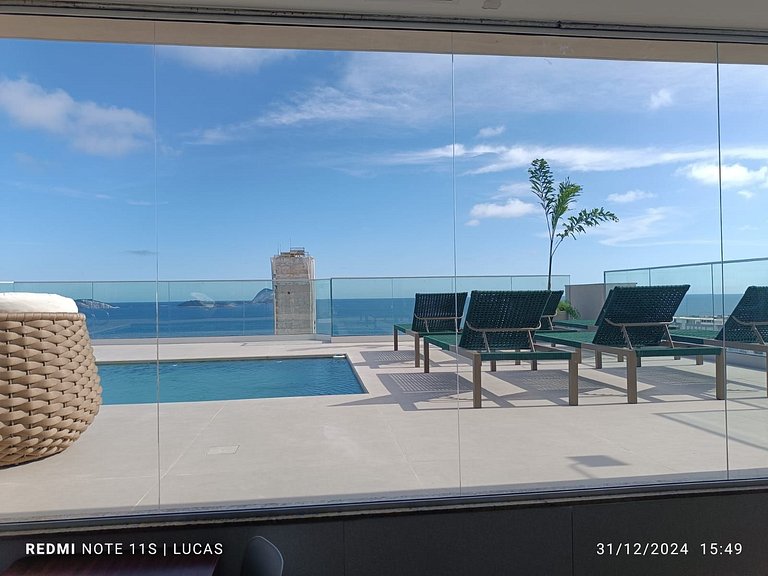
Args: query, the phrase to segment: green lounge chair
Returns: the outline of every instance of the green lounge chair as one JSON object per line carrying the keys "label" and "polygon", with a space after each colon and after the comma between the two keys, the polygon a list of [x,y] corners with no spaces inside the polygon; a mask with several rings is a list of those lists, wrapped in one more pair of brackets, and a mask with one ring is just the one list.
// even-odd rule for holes
{"label": "green lounge chair", "polygon": [[578,405],[578,354],[535,345],[534,333],[540,326],[542,313],[550,295],[549,291],[473,291],[461,334],[424,335],[424,372],[430,371],[429,352],[430,345],[471,359],[473,371],[473,408],[482,408],[482,387],[481,378],[482,362],[490,360],[492,372],[496,370],[496,362],[500,360],[531,361],[532,370],[536,370],[538,360],[569,360],[569,404]]}
{"label": "green lounge chair", "polygon": [[711,346],[718,345],[728,348],[746,350],[762,353],[765,357],[766,391],[768,395],[768,286],[749,286],[721,329],[682,329],[671,331],[672,340],[677,342]]}
{"label": "green lounge chair", "polygon": [[555,327],[554,329],[570,329],[592,331],[594,332],[596,328],[594,319],[573,319],[552,320]]}
{"label": "green lounge chair", "polygon": [[565,291],[561,290],[551,291],[543,312],[541,319],[541,330],[554,330],[553,320],[557,312],[557,307]]}
{"label": "green lounge chair", "polygon": [[716,364],[716,399],[725,399],[725,367],[722,347],[682,343],[675,344],[668,328],[690,285],[677,286],[614,287],[608,295],[596,323],[596,332],[544,332],[535,334],[537,340],[555,345],[564,345],[579,351],[586,349],[594,351],[596,369],[602,368],[602,353],[613,353],[620,359],[627,357],[627,389],[628,403],[637,403],[637,369],[641,364],[641,358],[671,356],[678,358],[684,356],[695,356],[698,364],[703,363],[703,356],[714,355]]}
{"label": "green lounge chair", "polygon": [[419,368],[421,355],[420,350],[420,339],[427,334],[456,334],[459,330],[467,296],[466,292],[457,293],[416,293],[412,324],[394,324],[393,334],[395,352],[399,349],[398,333],[401,332],[414,338],[414,366]]}

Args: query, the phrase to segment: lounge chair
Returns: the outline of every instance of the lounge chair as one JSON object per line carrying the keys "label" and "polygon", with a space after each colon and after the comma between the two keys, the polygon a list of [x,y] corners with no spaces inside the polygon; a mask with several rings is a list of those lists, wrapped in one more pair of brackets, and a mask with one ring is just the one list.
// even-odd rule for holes
{"label": "lounge chair", "polygon": [[564,292],[563,290],[559,290],[551,292],[543,311],[541,319],[541,330],[554,330],[553,320],[557,312],[557,308]]}
{"label": "lounge chair", "polygon": [[535,345],[534,333],[540,327],[542,312],[550,295],[549,291],[473,291],[461,334],[424,335],[424,372],[430,372],[429,350],[430,345],[471,359],[473,370],[473,408],[482,408],[482,385],[481,378],[482,362],[491,361],[491,371],[496,371],[496,362],[500,360],[530,361],[532,369],[536,370],[538,360],[569,360],[569,404],[578,405],[578,354]]}
{"label": "lounge chair", "polygon": [[401,332],[414,338],[414,366],[419,368],[421,355],[420,350],[420,340],[424,334],[456,334],[459,330],[467,296],[467,292],[457,293],[416,293],[412,324],[395,324],[393,331],[395,352],[399,349],[398,333]]}
{"label": "lounge chair", "polygon": [[768,286],[749,286],[721,329],[684,329],[670,331],[673,341],[677,342],[711,346],[718,345],[728,348],[747,350],[764,354],[766,363],[765,369],[766,375],[766,391],[768,395]]}
{"label": "lounge chair", "polygon": [[554,325],[553,329],[564,331],[564,329],[570,329],[591,331],[594,332],[596,328],[594,319],[579,319],[569,318],[571,319],[553,320]]}
{"label": "lounge chair", "polygon": [[671,356],[678,358],[684,356],[695,356],[698,364],[703,364],[703,356],[715,356],[716,370],[716,399],[725,399],[725,367],[722,347],[673,342],[668,326],[673,320],[674,315],[690,285],[674,286],[626,287],[614,287],[607,297],[596,323],[596,332],[543,332],[535,334],[537,340],[555,345],[564,345],[579,351],[586,349],[594,351],[596,369],[602,368],[602,353],[613,353],[620,359],[627,357],[627,391],[628,403],[637,403],[637,369],[641,364],[641,358]]}

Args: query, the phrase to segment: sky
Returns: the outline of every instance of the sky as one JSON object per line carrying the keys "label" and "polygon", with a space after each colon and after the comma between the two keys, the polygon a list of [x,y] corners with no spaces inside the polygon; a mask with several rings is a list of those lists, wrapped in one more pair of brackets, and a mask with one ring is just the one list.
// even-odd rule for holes
{"label": "sky", "polygon": [[305,247],[316,260],[317,277],[526,275],[547,274],[547,243],[545,217],[530,189],[527,170],[533,158],[547,159],[558,182],[568,179],[584,187],[575,209],[605,207],[621,219],[564,242],[555,255],[553,273],[570,275],[571,282],[602,282],[604,270],[712,261],[768,256],[768,241],[763,233],[768,219],[768,138],[762,129],[768,119],[768,71],[761,66],[721,65],[714,64],[429,54],[271,50],[74,43],[0,39],[0,187],[6,252],[0,267],[0,280],[33,280],[270,279],[270,257],[292,246]]}

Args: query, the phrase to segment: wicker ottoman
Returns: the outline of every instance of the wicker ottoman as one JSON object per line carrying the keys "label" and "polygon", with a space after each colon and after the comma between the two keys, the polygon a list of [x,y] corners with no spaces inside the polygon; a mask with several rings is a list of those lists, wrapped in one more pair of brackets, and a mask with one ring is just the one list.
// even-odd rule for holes
{"label": "wicker ottoman", "polygon": [[6,313],[0,312],[0,467],[28,462],[60,452],[74,442],[93,420],[101,405],[101,388],[84,314],[68,312],[42,313],[31,312]]}

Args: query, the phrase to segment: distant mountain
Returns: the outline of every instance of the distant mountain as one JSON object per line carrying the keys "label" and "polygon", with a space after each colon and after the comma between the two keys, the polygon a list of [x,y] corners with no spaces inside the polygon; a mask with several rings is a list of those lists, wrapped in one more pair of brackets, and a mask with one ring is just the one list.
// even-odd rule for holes
{"label": "distant mountain", "polygon": [[179,303],[178,306],[185,307],[220,308],[231,308],[241,306],[245,304],[273,304],[273,289],[265,288],[257,293],[251,301],[225,301],[213,300],[208,297],[203,297],[190,300]]}
{"label": "distant mountain", "polygon": [[260,291],[257,294],[250,302],[252,304],[260,304],[273,303],[274,299],[273,289],[265,288]]}
{"label": "distant mountain", "polygon": [[92,299],[76,299],[75,301],[79,309],[115,309],[120,307],[115,306],[108,303]]}
{"label": "distant mountain", "polygon": [[205,300],[193,299],[195,300],[190,300],[182,302],[177,306],[184,307],[198,307],[211,308],[216,307],[216,302],[211,300]]}

